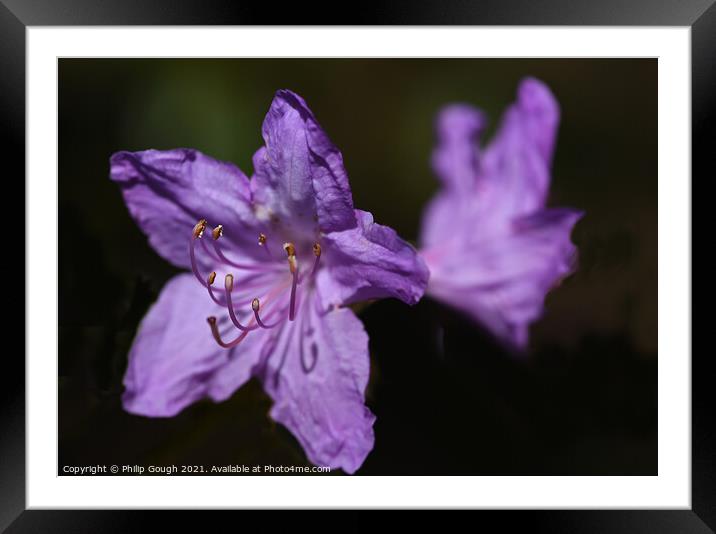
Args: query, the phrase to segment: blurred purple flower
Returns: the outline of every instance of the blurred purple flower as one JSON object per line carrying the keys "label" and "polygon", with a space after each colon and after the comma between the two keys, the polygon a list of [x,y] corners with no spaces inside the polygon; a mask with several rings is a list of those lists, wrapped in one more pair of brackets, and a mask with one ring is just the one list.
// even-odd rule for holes
{"label": "blurred purple flower", "polygon": [[433,167],[443,186],[424,213],[421,237],[422,254],[431,272],[427,294],[465,312],[490,330],[498,339],[514,348],[523,349],[527,346],[529,325],[541,315],[546,293],[575,269],[577,252],[570,240],[571,229],[584,213],[570,208],[545,208],[550,179],[551,162],[559,119],[559,106],[549,89],[537,79],[524,79],[519,86],[516,102],[509,107],[491,144],[484,151],[477,145],[486,123],[483,113],[467,105],[457,104],[442,109],[437,121],[437,146],[433,154]]}
{"label": "blurred purple flower", "polygon": [[369,374],[368,337],[355,313],[343,306],[364,299],[396,297],[412,305],[421,298],[428,279],[427,269],[414,249],[389,228],[374,223],[370,213],[354,209],[350,187],[340,152],[330,141],[301,97],[287,90],[277,91],[262,127],[265,144],[253,157],[255,175],[250,180],[234,165],[215,160],[193,149],[115,153],[111,159],[111,178],[120,185],[128,209],[158,253],[177,267],[192,269],[192,274],[179,274],[169,281],[143,320],[130,352],[122,403],[127,411],[145,416],[170,417],[204,396],[222,402],[253,376],[258,377],[274,402],[270,415],[293,433],[313,463],[355,472],[373,447],[373,415],[363,402]]}

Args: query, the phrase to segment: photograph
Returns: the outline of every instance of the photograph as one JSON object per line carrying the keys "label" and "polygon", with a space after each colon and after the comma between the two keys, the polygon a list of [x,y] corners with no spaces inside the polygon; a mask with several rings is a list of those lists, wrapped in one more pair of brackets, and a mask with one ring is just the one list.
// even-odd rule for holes
{"label": "photograph", "polygon": [[658,58],[111,58],[61,57],[57,59],[58,476],[137,475],[220,476],[264,475],[369,476],[658,476],[658,110]]}

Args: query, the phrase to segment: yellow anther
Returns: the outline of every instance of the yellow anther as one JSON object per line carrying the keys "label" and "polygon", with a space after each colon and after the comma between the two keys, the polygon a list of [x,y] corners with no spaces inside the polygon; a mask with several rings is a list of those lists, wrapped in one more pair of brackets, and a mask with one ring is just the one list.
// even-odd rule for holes
{"label": "yellow anther", "polygon": [[200,238],[202,237],[207,224],[207,222],[205,219],[201,219],[195,226],[193,230],[193,237],[196,238]]}
{"label": "yellow anther", "polygon": [[289,242],[283,244],[283,247],[286,252],[288,257],[290,258],[295,255],[295,248],[293,244]]}
{"label": "yellow anther", "polygon": [[213,229],[212,232],[212,236],[214,240],[218,240],[219,238],[223,236],[223,225],[219,225]]}

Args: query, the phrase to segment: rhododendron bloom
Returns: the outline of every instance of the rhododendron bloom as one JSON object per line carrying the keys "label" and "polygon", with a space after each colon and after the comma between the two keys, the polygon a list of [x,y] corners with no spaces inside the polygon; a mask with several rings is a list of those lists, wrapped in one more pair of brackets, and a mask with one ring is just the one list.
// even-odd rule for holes
{"label": "rhododendron bloom", "polygon": [[421,237],[421,252],[430,270],[429,295],[468,314],[510,347],[521,349],[527,346],[529,325],[541,315],[547,292],[575,269],[577,250],[570,240],[571,229],[584,213],[570,208],[546,208],[555,138],[559,120],[559,106],[548,88],[537,79],[524,79],[518,87],[517,101],[506,110],[493,141],[483,150],[478,143],[486,124],[483,113],[469,105],[457,104],[442,109],[437,121],[437,146],[433,154],[433,168],[443,186],[425,211]]}
{"label": "rhododendron bloom", "polygon": [[173,416],[189,404],[205,397],[218,401],[225,400],[251,377],[258,377],[273,402],[270,415],[293,433],[313,463],[355,472],[372,449],[374,416],[365,405],[364,394],[369,374],[368,337],[354,311],[344,306],[365,299],[396,297],[409,304],[417,303],[424,291],[429,273],[415,250],[391,229],[375,223],[370,213],[355,209],[341,154],[331,142],[302,98],[288,90],[277,91],[261,129],[265,143],[253,156],[254,176],[250,179],[234,165],[215,160],[195,150],[119,152],[111,157],[111,178],[120,185],[128,209],[158,253],[174,265],[192,271],[171,278],[141,324],[129,356],[122,404],[132,413],[156,417]]}

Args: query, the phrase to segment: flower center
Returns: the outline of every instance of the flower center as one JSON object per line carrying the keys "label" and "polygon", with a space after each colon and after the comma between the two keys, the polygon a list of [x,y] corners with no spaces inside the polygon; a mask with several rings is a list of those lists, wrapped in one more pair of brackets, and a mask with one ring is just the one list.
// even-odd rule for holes
{"label": "flower center", "polygon": [[[258,329],[272,329],[286,322],[295,320],[297,311],[300,307],[299,288],[313,285],[322,252],[319,242],[312,245],[314,259],[312,268],[304,274],[300,271],[295,244],[288,242],[283,244],[286,260],[276,259],[269,248],[269,237],[262,233],[258,237],[258,246],[265,248],[267,257],[264,262],[240,263],[229,259],[219,242],[223,234],[223,226],[219,225],[210,230],[211,239],[205,238],[208,228],[206,219],[201,219],[192,230],[189,251],[192,271],[196,278],[207,290],[211,299],[218,305],[226,308],[233,327],[241,332],[233,341],[224,341],[218,329],[216,316],[207,317],[214,339],[223,348],[234,348],[251,332]],[[224,279],[224,291],[215,291],[214,284],[218,274],[213,270],[206,277],[201,273],[197,259],[197,243],[201,244],[204,254],[220,269],[240,273],[241,284],[235,284],[234,273],[226,272]],[[242,302],[245,303],[247,316],[240,318]],[[288,262],[288,271],[284,262]]]}

